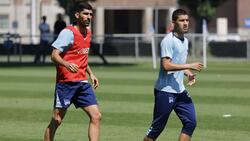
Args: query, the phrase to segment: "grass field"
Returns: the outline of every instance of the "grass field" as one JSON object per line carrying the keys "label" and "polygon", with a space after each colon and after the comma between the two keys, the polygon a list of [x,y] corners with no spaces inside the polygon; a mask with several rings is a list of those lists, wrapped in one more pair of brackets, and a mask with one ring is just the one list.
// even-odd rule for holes
{"label": "grass field", "polygon": [[[192,97],[196,107],[198,124],[192,141],[250,141],[250,62],[243,61],[241,62],[208,62],[208,68],[197,75],[197,86],[188,89]],[[92,68],[102,84],[96,92],[102,113],[101,137],[101,141],[141,141],[146,131],[150,124],[152,118],[153,100],[153,86],[159,70],[152,70],[150,63],[141,64],[134,65],[113,65],[104,67],[100,65],[92,66]],[[55,71],[54,66],[42,66],[38,67],[32,66],[15,67],[12,66],[8,67],[0,67],[0,141],[42,141],[44,130],[50,120],[53,102],[54,81]],[[56,135],[56,141],[80,141],[87,140],[87,132],[88,118],[80,109],[76,109],[72,106],[68,112],[62,125],[59,129]],[[181,128],[181,123],[173,112],[166,128],[159,138],[159,141],[176,141]],[[223,117],[225,113],[233,116],[227,118]]]}

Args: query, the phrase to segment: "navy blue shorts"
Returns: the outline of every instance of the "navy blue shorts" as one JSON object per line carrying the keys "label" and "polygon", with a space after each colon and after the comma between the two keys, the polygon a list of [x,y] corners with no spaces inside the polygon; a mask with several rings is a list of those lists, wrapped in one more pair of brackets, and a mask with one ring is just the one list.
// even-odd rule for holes
{"label": "navy blue shorts", "polygon": [[191,98],[188,93],[187,91],[177,94],[160,91],[159,91],[155,89],[154,91],[155,99],[154,111],[153,120],[151,126],[148,130],[146,135],[150,138],[155,139],[159,136],[164,129],[167,123],[170,113],[174,110],[177,116],[178,116],[181,121],[183,125],[182,131],[181,132],[191,136],[196,126],[196,117],[194,105]]}
{"label": "navy blue shorts", "polygon": [[76,108],[89,106],[92,105],[97,105],[97,101],[92,88],[90,84],[89,83],[81,82],[66,82],[62,83],[56,83],[55,91],[54,108],[68,108],[72,103],[74,104]]}

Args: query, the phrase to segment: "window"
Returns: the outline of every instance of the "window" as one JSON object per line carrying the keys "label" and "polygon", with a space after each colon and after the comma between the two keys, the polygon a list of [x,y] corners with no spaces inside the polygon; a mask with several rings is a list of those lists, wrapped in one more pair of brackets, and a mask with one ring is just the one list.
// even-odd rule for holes
{"label": "window", "polygon": [[10,0],[0,0],[0,5],[10,5]]}
{"label": "window", "polygon": [[142,22],[142,17],[143,11],[141,10],[105,10],[105,33],[111,34],[116,33],[141,33],[142,31],[142,26],[141,28]]}
{"label": "window", "polygon": [[9,16],[7,15],[0,15],[0,29],[8,29],[9,27]]}

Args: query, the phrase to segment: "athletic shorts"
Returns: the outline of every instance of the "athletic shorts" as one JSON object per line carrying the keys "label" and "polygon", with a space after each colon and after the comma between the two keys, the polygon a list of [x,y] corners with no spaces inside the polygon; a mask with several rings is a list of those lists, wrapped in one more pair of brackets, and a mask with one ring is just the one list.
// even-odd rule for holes
{"label": "athletic shorts", "polygon": [[186,134],[190,136],[192,136],[192,134],[196,125],[196,117],[194,105],[191,98],[186,90],[184,92],[177,94],[160,91],[159,91],[155,89],[154,92],[155,98],[154,111],[153,120],[151,126],[148,130],[146,135],[152,139],[156,139],[161,133],[164,130],[171,112],[174,110],[176,114],[179,118],[181,121],[183,125],[182,131],[181,132]]}
{"label": "athletic shorts", "polygon": [[66,82],[62,83],[58,82],[57,84],[56,82],[55,93],[54,104],[54,108],[68,108],[72,103],[74,104],[76,108],[82,107],[86,107],[92,105],[97,105],[97,101],[92,88],[90,84],[86,82]]}

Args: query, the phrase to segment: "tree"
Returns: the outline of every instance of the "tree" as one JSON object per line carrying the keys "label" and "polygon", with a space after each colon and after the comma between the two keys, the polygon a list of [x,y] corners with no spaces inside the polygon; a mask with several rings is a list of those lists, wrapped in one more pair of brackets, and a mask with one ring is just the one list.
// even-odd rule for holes
{"label": "tree", "polygon": [[66,13],[70,18],[70,19],[71,24],[74,18],[73,13],[73,8],[74,4],[80,1],[87,1],[85,2],[93,1],[97,1],[95,0],[56,0],[58,1],[60,6],[64,8]]}
{"label": "tree", "polygon": [[202,20],[204,19],[209,23],[214,17],[216,12],[216,8],[222,4],[224,2],[228,0],[178,0],[178,3],[183,6],[188,6],[186,7],[190,10],[190,14],[194,17],[196,21],[196,27],[195,31],[198,33],[201,33],[202,31]]}

